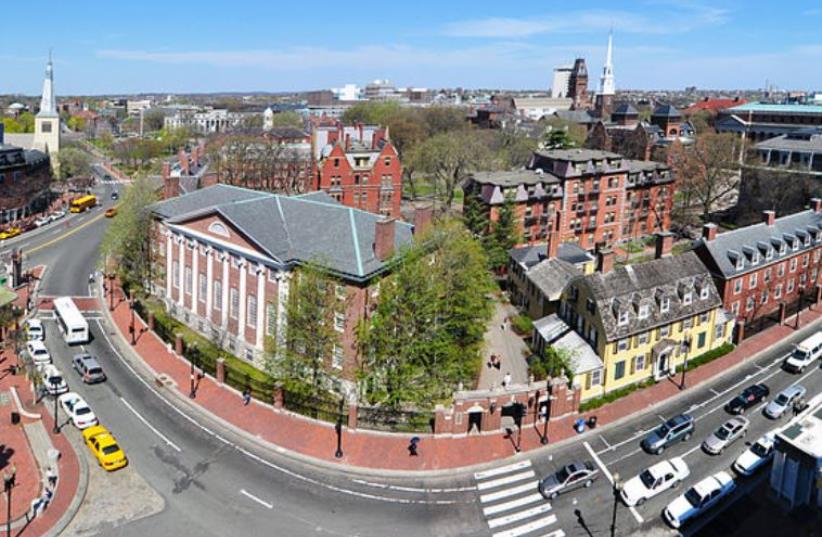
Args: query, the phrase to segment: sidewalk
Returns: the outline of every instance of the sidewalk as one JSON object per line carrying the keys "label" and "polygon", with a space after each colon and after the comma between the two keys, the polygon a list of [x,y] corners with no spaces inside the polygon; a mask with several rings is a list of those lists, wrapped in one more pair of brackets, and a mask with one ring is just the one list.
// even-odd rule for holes
{"label": "sidewalk", "polygon": [[[129,345],[128,332],[131,316],[127,302],[119,291],[114,311],[109,313],[107,307],[101,308],[119,329],[116,345],[124,350],[130,360],[139,357],[148,367],[155,378],[161,374],[167,375],[175,384],[167,388],[184,404],[194,404],[231,426],[241,429],[242,434],[254,441],[272,444],[266,447],[343,466],[348,465],[368,470],[391,471],[432,471],[484,464],[515,455],[514,442],[499,431],[470,436],[436,437],[422,434],[418,457],[410,457],[407,448],[411,434],[393,434],[344,428],[342,444],[344,457],[335,459],[336,437],[333,425],[312,420],[256,401],[245,407],[238,392],[207,377],[200,381],[195,400],[188,399],[190,364],[174,353],[137,317],[137,331],[140,335],[135,346]],[[689,388],[710,380],[793,333],[793,327],[776,326],[747,340],[727,355],[686,374]],[[599,428],[619,421],[682,392],[672,382],[662,382],[590,412],[598,417]],[[576,414],[549,422],[548,435],[551,445],[577,436],[572,427]],[[522,431],[521,446],[523,452],[540,448],[541,430],[530,426]],[[822,317],[822,312],[804,311],[801,318],[802,328]]]}
{"label": "sidewalk", "polygon": [[[527,346],[521,337],[514,333],[510,323],[507,319],[518,314],[516,308],[510,304],[495,301],[493,318],[488,329],[485,334],[485,344],[482,367],[476,389],[491,389],[501,387],[505,373],[511,373],[511,384],[526,384],[528,380],[528,368],[524,352],[528,350]],[[489,359],[492,354],[496,354],[501,360],[500,368],[488,367]]]}

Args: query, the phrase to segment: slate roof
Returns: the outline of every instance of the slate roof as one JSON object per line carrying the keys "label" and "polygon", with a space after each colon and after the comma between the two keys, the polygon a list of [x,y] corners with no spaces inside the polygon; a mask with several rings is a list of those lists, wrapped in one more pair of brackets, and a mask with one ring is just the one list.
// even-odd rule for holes
{"label": "slate roof", "polygon": [[[763,222],[719,234],[711,242],[702,238],[697,241],[695,247],[703,256],[707,255],[714,269],[725,279],[752,271],[795,255],[800,252],[816,248],[822,241],[822,213],[816,213],[811,209],[776,219],[772,227]],[[793,250],[792,246],[785,241],[797,240],[797,250]],[[780,245],[785,244],[784,253],[780,253]],[[769,249],[772,259],[767,259]],[[810,244],[804,244],[807,236]]]}
{"label": "slate roof", "polygon": [[[616,268],[605,274],[599,272],[581,277],[573,281],[570,286],[587,287],[595,305],[597,317],[601,320],[607,342],[613,341],[660,326],[668,324],[722,306],[722,301],[708,270],[692,250],[678,256],[670,256],[638,264]],[[648,317],[639,319],[640,306],[648,306]],[[617,322],[621,312],[627,312],[628,322],[622,325]],[[665,299],[669,299],[667,311],[662,311]],[[690,304],[686,303],[686,294],[691,292]],[[708,295],[701,299],[703,288]]]}
{"label": "slate roof", "polygon": [[591,160],[614,159],[622,159],[621,155],[612,152],[593,149],[575,148],[573,149],[563,149],[541,150],[535,152],[539,155],[549,159],[555,160],[575,162],[586,162]]}
{"label": "slate roof", "polygon": [[596,120],[587,110],[558,110],[553,114],[557,117],[566,121],[581,124],[588,124],[592,123]]}
{"label": "slate roof", "polygon": [[818,153],[822,152],[822,127],[810,127],[800,129],[788,134],[784,134],[758,143],[754,146],[758,150],[776,150],[800,152],[813,153]]}
{"label": "slate roof", "polygon": [[582,275],[582,271],[577,266],[562,259],[556,258],[546,259],[530,268],[525,274],[525,278],[537,287],[546,300],[551,301],[559,300],[563,290],[568,283],[575,277]]}
{"label": "slate roof", "polygon": [[638,116],[639,113],[635,107],[630,103],[621,103],[613,110],[612,115],[623,116]]}
{"label": "slate roof", "polygon": [[535,185],[539,183],[559,183],[559,178],[547,172],[539,173],[534,170],[515,170],[511,171],[475,172],[472,176],[475,181],[482,184],[491,184],[503,187],[509,187],[521,185]]}
{"label": "slate roof", "polygon": [[[382,216],[343,206],[322,192],[290,197],[222,185],[215,185],[185,195],[158,203],[153,206],[154,213],[166,219],[171,224],[182,224],[189,220],[215,212],[239,230],[277,263],[288,265],[296,265],[307,262],[317,262],[344,277],[356,281],[365,281],[388,267],[375,256],[373,248],[377,221],[384,220]],[[395,252],[412,242],[412,224],[396,221]]]}
{"label": "slate roof", "polygon": [[658,117],[681,118],[681,113],[673,105],[669,104],[661,104],[655,108],[652,114],[652,117]]}
{"label": "slate roof", "polygon": [[[527,269],[546,259],[547,255],[547,243],[544,242],[533,245],[512,248],[509,252],[510,257]],[[571,264],[580,264],[589,262],[595,259],[592,255],[578,246],[572,243],[561,243],[558,248],[557,257]]]}
{"label": "slate roof", "polygon": [[572,357],[570,366],[575,375],[602,368],[604,364],[592,347],[577,333],[555,314],[551,314],[534,322],[534,328],[548,345],[569,351]]}

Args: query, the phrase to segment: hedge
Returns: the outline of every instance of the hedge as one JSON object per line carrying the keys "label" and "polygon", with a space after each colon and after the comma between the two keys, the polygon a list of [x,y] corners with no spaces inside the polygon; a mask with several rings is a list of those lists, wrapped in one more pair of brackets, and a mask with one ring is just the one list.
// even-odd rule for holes
{"label": "hedge", "polygon": [[[632,384],[616,390],[607,393],[602,396],[580,403],[579,411],[584,412],[595,409],[615,401],[636,391],[654,384],[655,380],[651,378],[638,383]],[[721,346],[688,360],[686,371],[689,371],[714,360],[731,352],[734,348],[734,344],[726,342]],[[683,370],[681,365],[676,368],[677,374]]]}
{"label": "hedge", "polygon": [[522,315],[517,315],[511,318],[511,324],[512,328],[517,334],[522,335],[530,335],[533,330],[533,322],[528,316]]}

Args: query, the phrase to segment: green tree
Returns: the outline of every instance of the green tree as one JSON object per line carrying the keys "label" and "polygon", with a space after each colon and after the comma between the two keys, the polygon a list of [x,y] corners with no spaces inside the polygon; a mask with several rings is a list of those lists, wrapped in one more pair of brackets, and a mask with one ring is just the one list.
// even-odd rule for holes
{"label": "green tree", "polygon": [[67,123],[68,128],[76,132],[82,132],[85,128],[85,123],[86,123],[84,118],[80,116],[72,116],[68,118]]}
{"label": "green tree", "polygon": [[556,117],[550,117],[543,121],[546,128],[546,132],[543,141],[548,148],[559,148],[582,147],[587,139],[587,131],[586,126]]}
{"label": "green tree", "polygon": [[495,270],[499,270],[508,264],[509,254],[509,250],[515,246],[518,241],[518,234],[515,204],[511,196],[507,196],[503,204],[499,207],[497,220],[492,223],[490,233],[487,234],[484,241],[489,260],[489,266]]}
{"label": "green tree", "polygon": [[153,132],[163,130],[165,115],[162,110],[153,108],[143,112],[143,127],[145,132]]}
{"label": "green tree", "polygon": [[272,122],[274,127],[291,127],[300,129],[304,129],[304,118],[298,113],[291,110],[273,114]]}
{"label": "green tree", "polygon": [[5,131],[9,133],[33,133],[35,120],[33,114],[29,112],[22,112],[16,119],[8,117],[0,119],[5,125]]}
{"label": "green tree", "polygon": [[127,287],[145,288],[150,279],[152,229],[153,229],[149,206],[158,200],[158,195],[152,183],[147,178],[137,178],[125,191],[118,209],[118,213],[104,233],[100,248],[101,262],[104,271],[112,266],[116,267],[118,275]]}
{"label": "green tree", "polygon": [[486,208],[477,195],[473,194],[467,194],[464,199],[462,215],[464,224],[474,237],[483,241],[488,232],[490,225]]}
{"label": "green tree", "polygon": [[291,283],[286,311],[285,343],[279,351],[278,356],[270,356],[267,367],[272,374],[282,380],[288,390],[314,397],[323,391],[322,382],[326,365],[339,341],[335,325],[335,314],[340,305],[336,295],[336,281],[321,264],[309,264],[300,267]]}
{"label": "green tree", "polygon": [[480,364],[485,326],[491,314],[490,293],[492,286],[483,249],[461,224],[452,220],[438,223],[426,237],[398,256],[394,272],[380,282],[378,305],[373,315],[361,327],[360,338],[364,361],[361,373],[364,398],[368,403],[398,408],[408,405],[431,408],[434,403],[448,399],[459,383],[472,384]]}
{"label": "green tree", "polygon": [[59,175],[61,180],[65,181],[72,177],[81,177],[90,175],[91,171],[91,157],[87,152],[77,147],[69,146],[61,149],[57,155],[57,159],[59,164]]}
{"label": "green tree", "polygon": [[364,102],[355,104],[346,110],[343,116],[343,121],[349,124],[360,123],[378,125],[387,125],[388,119],[400,113],[401,107],[399,103],[388,101],[366,101]]}
{"label": "green tree", "polygon": [[565,377],[569,382],[573,381],[574,376],[573,365],[577,355],[575,351],[568,349],[548,346],[544,352],[529,364],[530,373],[533,374],[536,380],[543,380],[549,378]]}

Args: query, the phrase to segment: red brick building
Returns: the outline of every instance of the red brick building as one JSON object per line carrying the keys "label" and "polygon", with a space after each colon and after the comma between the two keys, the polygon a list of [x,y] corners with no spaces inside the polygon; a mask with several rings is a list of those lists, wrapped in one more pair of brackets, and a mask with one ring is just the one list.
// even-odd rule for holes
{"label": "red brick building", "polygon": [[12,222],[28,216],[47,207],[50,200],[50,194],[49,189],[52,177],[49,155],[37,149],[28,150],[4,143],[4,127],[0,122],[0,223]]}
{"label": "red brick building", "polygon": [[621,241],[643,237],[669,229],[674,189],[674,180],[670,169],[661,163],[630,160],[614,153],[584,149],[535,151],[529,170],[502,172],[475,173],[465,186],[465,196],[475,196],[487,213],[491,223],[497,221],[500,208],[509,197],[514,203],[522,244],[549,243],[549,250],[554,252],[560,243],[571,242],[588,251],[601,244],[610,245]]}
{"label": "red brick building", "polygon": [[183,323],[258,367],[265,367],[265,340],[284,341],[285,314],[290,282],[295,268],[306,262],[320,260],[335,277],[338,307],[334,315],[335,328],[339,332],[338,343],[326,361],[327,373],[352,382],[360,365],[356,337],[356,327],[371,311],[371,305],[378,295],[379,281],[389,269],[386,259],[411,241],[414,230],[423,230],[430,218],[430,211],[419,210],[413,225],[340,205],[325,193],[317,192],[289,197],[219,184],[166,200],[153,206],[155,228],[152,256],[154,278],[152,292],[164,301],[170,313]]}
{"label": "red brick building", "polygon": [[717,235],[717,227],[713,224],[706,224],[703,230],[703,236],[698,242],[695,250],[714,278],[726,309],[747,322],[778,310],[781,303],[790,304],[799,301],[801,296],[816,297],[822,251],[822,200],[812,199],[812,209],[779,218],[771,211],[763,212],[763,222]]}
{"label": "red brick building", "polygon": [[344,205],[383,215],[399,218],[402,188],[402,167],[396,150],[390,141],[387,128],[365,125],[345,126],[340,123],[332,126],[315,127],[312,139],[316,170],[313,189],[325,192]]}

